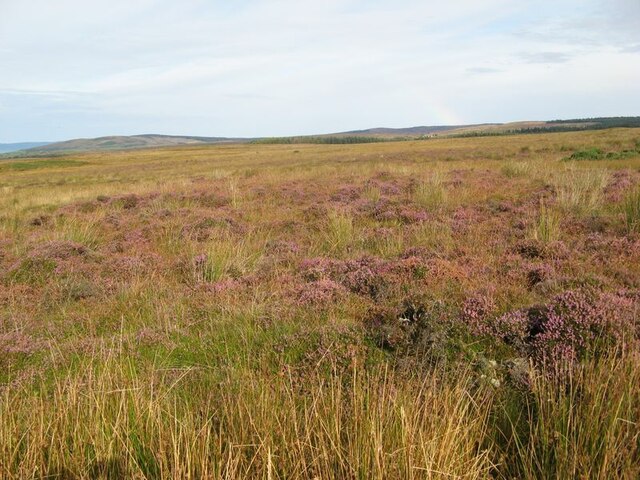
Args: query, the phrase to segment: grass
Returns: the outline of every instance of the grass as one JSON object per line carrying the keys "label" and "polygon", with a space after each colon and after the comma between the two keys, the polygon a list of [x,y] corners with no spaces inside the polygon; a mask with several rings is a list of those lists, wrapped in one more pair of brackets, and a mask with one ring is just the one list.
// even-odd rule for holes
{"label": "grass", "polygon": [[[195,146],[60,156],[56,168],[3,169],[0,178],[0,478],[373,478],[388,479],[638,478],[640,414],[637,280],[640,276],[637,157],[624,155],[607,162],[562,162],[567,151],[624,149],[638,140],[638,128],[535,135],[520,135],[361,144],[271,144]],[[558,342],[570,342],[561,335],[598,333],[612,350],[588,351],[571,362],[543,362],[531,353],[541,336],[531,328],[518,338],[523,318],[534,321],[557,296],[569,292],[567,307],[589,315],[559,326]],[[603,296],[603,304],[589,305],[573,290]],[[611,320],[626,335],[605,337],[604,320]],[[20,162],[43,164],[54,160],[22,158]],[[579,331],[579,320],[594,328]],[[502,325],[512,330],[491,332]]]}
{"label": "grass", "polygon": [[441,175],[437,173],[435,173],[426,180],[419,183],[415,188],[413,195],[413,200],[421,206],[433,210],[439,208],[445,204],[447,197],[446,189],[444,185],[444,181]]}
{"label": "grass", "polygon": [[63,167],[70,167],[86,165],[89,162],[67,159],[55,159],[51,159],[27,161],[8,161],[0,164],[0,171],[4,170],[21,171],[26,171],[44,169],[51,169]]}
{"label": "grass", "polygon": [[[636,381],[640,380],[637,353],[619,358],[614,356],[591,361],[570,372],[560,381],[537,375],[533,377],[530,398],[526,400],[527,410],[521,409],[515,413],[505,409],[502,413],[507,415],[509,426],[505,432],[516,460],[509,468],[513,477],[526,479],[549,478],[632,478],[640,475],[640,468],[634,460],[639,453],[639,441],[640,398],[637,394]],[[522,415],[526,421],[526,428],[519,430],[523,420]]]}
{"label": "grass", "polygon": [[544,243],[548,243],[558,239],[560,231],[560,217],[557,212],[548,208],[543,200],[541,200],[540,205],[539,212],[533,228],[532,234],[533,238]]}
{"label": "grass", "polygon": [[586,170],[570,167],[564,172],[552,174],[552,183],[555,189],[558,203],[562,208],[577,210],[583,212],[594,212],[598,210],[602,204],[603,192],[609,180],[609,173],[603,170],[598,170],[590,169]]}
{"label": "grass", "polygon": [[625,225],[628,232],[633,232],[637,233],[640,232],[640,189],[636,188],[628,193],[625,197],[622,204],[622,210],[624,215]]}
{"label": "grass", "polygon": [[289,371],[275,383],[247,372],[229,373],[211,384],[202,368],[188,367],[167,370],[157,366],[143,375],[133,363],[110,356],[99,365],[90,365],[71,378],[59,374],[35,392],[23,389],[5,390],[0,397],[0,457],[6,478],[60,476],[122,478],[415,478],[572,478],[632,478],[640,472],[637,464],[640,405],[636,389],[640,371],[637,355],[619,357],[613,356],[586,363],[560,382],[542,372],[533,376],[530,396],[523,399],[518,391],[475,384],[473,370],[463,369],[453,376],[442,367],[400,376],[387,369],[361,370],[356,364],[339,373],[332,364],[328,375],[309,373],[302,383]]}
{"label": "grass", "polygon": [[354,229],[353,218],[349,213],[336,210],[333,210],[328,213],[327,222],[326,244],[329,252],[342,252],[354,241]]}
{"label": "grass", "polygon": [[506,177],[511,178],[524,177],[528,176],[531,172],[533,168],[532,162],[522,161],[509,161],[502,166],[501,171]]}

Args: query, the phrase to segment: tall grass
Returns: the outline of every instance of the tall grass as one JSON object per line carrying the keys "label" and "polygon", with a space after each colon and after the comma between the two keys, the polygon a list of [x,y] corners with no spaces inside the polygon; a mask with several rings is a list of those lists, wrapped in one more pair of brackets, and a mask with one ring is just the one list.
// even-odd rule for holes
{"label": "tall grass", "polygon": [[565,369],[560,376],[541,372],[533,377],[529,394],[518,400],[525,405],[514,409],[508,407],[500,410],[508,419],[504,438],[497,443],[507,447],[503,454],[507,459],[502,473],[508,478],[536,479],[545,478],[640,479],[640,398],[637,387],[640,383],[640,359],[637,352],[620,357],[615,355],[589,361],[583,364]]}
{"label": "tall grass", "polygon": [[532,171],[534,166],[531,161],[510,161],[501,166],[501,173],[509,178],[522,177],[528,176]]}
{"label": "tall grass", "polygon": [[89,248],[94,249],[100,244],[100,230],[99,220],[95,219],[89,222],[77,220],[72,218],[64,219],[66,218],[58,219],[55,219],[55,228],[48,237],[52,240],[69,241],[81,244]]}
{"label": "tall grass", "polygon": [[552,209],[548,208],[543,200],[541,198],[538,215],[533,226],[531,234],[533,238],[542,242],[547,243],[558,239],[560,231],[560,215]]}
{"label": "tall grass", "polygon": [[368,373],[353,367],[347,375],[313,375],[301,383],[289,374],[276,382],[248,374],[226,377],[216,384],[199,383],[200,371],[192,369],[173,371],[153,370],[145,380],[131,366],[110,361],[99,370],[91,369],[74,378],[56,377],[47,394],[35,395],[28,390],[3,391],[0,401],[0,466],[4,478],[62,477],[87,478],[374,478],[432,479],[439,478],[486,479],[492,466],[490,450],[477,442],[486,435],[490,402],[489,392],[473,388],[470,370],[462,371],[456,381],[446,381],[441,371],[402,379],[382,368]]}
{"label": "tall grass", "polygon": [[439,254],[447,254],[453,247],[454,243],[451,228],[447,223],[435,222],[425,222],[417,226],[412,233],[412,245],[432,249]]}
{"label": "tall grass", "polygon": [[62,477],[67,478],[361,478],[400,479],[573,478],[630,479],[640,475],[640,396],[636,393],[640,378],[640,359],[637,352],[592,359],[565,370],[539,371],[531,376],[529,387],[490,387],[479,381],[471,367],[418,369],[414,374],[400,374],[382,366],[365,369],[355,363],[345,369],[332,363],[303,377],[287,369],[276,379],[272,374],[234,370],[212,379],[203,367],[140,370],[133,360],[124,361],[113,356],[85,364],[84,370],[36,382],[37,390],[25,385],[0,391],[0,474],[7,479]]}
{"label": "tall grass", "polygon": [[252,271],[256,266],[263,254],[267,239],[254,235],[247,235],[241,241],[222,235],[204,245],[199,254],[194,256],[194,281],[199,282],[215,282],[226,277],[235,278]]}
{"label": "tall grass", "polygon": [[626,228],[629,233],[640,232],[640,188],[636,188],[629,192],[625,197],[622,204],[622,209],[624,216],[625,224]]}
{"label": "tall grass", "polygon": [[442,175],[438,173],[434,173],[431,177],[426,180],[419,183],[415,188],[413,192],[413,201],[422,206],[429,209],[436,209],[444,205],[447,199],[446,189]]}
{"label": "tall grass", "polygon": [[354,230],[353,218],[348,212],[344,212],[337,210],[331,210],[328,214],[326,236],[326,242],[327,250],[331,252],[343,252],[352,242],[354,238]]}
{"label": "tall grass", "polygon": [[584,170],[571,167],[564,172],[552,174],[551,182],[555,189],[558,204],[564,208],[571,210],[582,212],[594,212],[598,210],[602,203],[603,191],[607,184],[610,176],[606,171],[602,170],[586,169]]}

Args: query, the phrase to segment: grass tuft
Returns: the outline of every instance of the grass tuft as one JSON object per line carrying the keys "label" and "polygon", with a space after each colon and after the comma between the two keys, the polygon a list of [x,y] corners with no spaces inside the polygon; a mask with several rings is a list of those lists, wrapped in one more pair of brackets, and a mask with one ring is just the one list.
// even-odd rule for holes
{"label": "grass tuft", "polygon": [[629,192],[625,197],[622,204],[622,209],[624,216],[625,224],[626,228],[629,233],[640,233],[640,188],[636,188]]}

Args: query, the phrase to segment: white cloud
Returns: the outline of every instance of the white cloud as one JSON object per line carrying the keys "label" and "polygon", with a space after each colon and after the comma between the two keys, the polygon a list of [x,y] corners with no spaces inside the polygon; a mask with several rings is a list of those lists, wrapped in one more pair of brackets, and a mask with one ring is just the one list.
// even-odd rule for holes
{"label": "white cloud", "polygon": [[634,25],[640,17],[637,0],[584,0],[527,2],[502,0],[441,2],[412,0],[240,0],[232,2],[220,0],[92,0],[0,0],[0,105],[0,141],[63,138],[121,133],[157,132],[241,136],[316,133],[381,125],[398,126],[610,114],[633,114],[640,109],[640,95],[629,86],[640,80],[637,52],[640,38]]}

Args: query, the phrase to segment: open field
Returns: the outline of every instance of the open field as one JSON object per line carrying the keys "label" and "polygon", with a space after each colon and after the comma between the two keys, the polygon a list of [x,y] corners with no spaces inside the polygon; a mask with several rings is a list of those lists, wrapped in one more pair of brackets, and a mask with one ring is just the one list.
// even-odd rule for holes
{"label": "open field", "polygon": [[337,479],[640,478],[640,128],[595,131],[347,145],[227,145],[191,146],[0,161],[0,478],[333,478]]}

